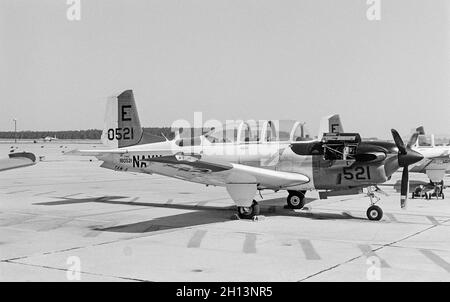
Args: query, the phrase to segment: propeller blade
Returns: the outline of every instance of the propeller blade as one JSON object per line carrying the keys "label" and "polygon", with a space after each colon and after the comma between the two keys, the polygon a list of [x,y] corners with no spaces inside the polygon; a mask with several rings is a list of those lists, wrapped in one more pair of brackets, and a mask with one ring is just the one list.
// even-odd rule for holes
{"label": "propeller blade", "polygon": [[404,143],[401,137],[398,132],[394,129],[391,129],[391,132],[395,143],[401,154],[406,154],[406,148]]}
{"label": "propeller blade", "polygon": [[399,134],[395,129],[391,129],[392,134],[396,145],[399,150],[398,155],[398,163],[400,167],[403,167],[401,183],[401,207],[402,209],[406,208],[407,202],[407,197],[409,189],[409,183],[408,166],[417,162],[423,159],[423,155],[411,149],[410,146],[415,143],[419,134],[421,130],[418,128],[411,138],[408,144],[407,148],[404,143]]}
{"label": "propeller blade", "polygon": [[401,207],[402,209],[406,208],[408,191],[409,189],[409,181],[408,170],[408,166],[404,166],[406,167],[403,167],[401,183]]}

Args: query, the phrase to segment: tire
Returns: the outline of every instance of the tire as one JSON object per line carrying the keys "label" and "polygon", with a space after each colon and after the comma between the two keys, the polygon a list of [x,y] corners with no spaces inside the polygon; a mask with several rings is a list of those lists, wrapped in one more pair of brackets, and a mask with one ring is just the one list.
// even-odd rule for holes
{"label": "tire", "polygon": [[238,207],[238,216],[242,219],[252,219],[256,216],[260,214],[260,207],[258,203],[254,200],[252,206],[248,207]]}
{"label": "tire", "polygon": [[378,221],[383,217],[383,212],[381,208],[375,205],[369,207],[366,213],[367,216],[369,220]]}
{"label": "tire", "polygon": [[299,209],[303,208],[305,204],[304,200],[305,194],[304,196],[304,192],[290,191],[288,196],[287,199],[287,204],[289,208],[294,209]]}

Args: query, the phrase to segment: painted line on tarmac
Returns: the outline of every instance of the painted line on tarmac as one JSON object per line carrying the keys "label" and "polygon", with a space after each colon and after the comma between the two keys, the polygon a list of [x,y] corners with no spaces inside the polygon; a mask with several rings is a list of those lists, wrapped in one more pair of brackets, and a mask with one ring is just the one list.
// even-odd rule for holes
{"label": "painted line on tarmac", "polygon": [[299,239],[299,242],[302,248],[307,260],[321,260],[321,258],[320,256],[315,249],[310,240],[304,239]]}
{"label": "painted line on tarmac", "polygon": [[[312,278],[325,273],[333,270],[339,267],[352,262],[359,259],[365,255],[358,255],[360,256],[353,257],[347,260],[332,266],[324,269],[298,280],[298,282],[301,282]],[[385,244],[380,247],[375,249],[374,252],[384,248],[393,246],[398,243],[419,235],[424,233],[434,228],[438,227],[438,225],[433,225],[425,228],[412,234],[406,236],[402,238],[389,243]],[[450,221],[450,219],[446,219],[443,223]],[[437,260],[436,256],[434,259]],[[442,264],[442,262],[439,263]]]}
{"label": "painted line on tarmac", "polygon": [[392,214],[390,213],[386,213],[386,216],[393,222],[399,222],[397,218]]}
{"label": "painted line on tarmac", "polygon": [[[146,238],[151,237],[162,234],[171,233],[176,231],[179,229],[169,228],[167,229],[163,229],[150,233],[143,235],[136,236],[132,236],[125,238],[121,238],[114,240],[107,241],[93,244],[73,247],[69,248],[45,252],[37,255],[35,254],[9,258],[8,259],[0,260],[1,262],[21,263],[19,262],[13,262],[15,261],[29,258],[33,256],[44,255],[49,255],[63,253],[69,251],[79,250],[83,249],[112,244],[119,243],[132,240]],[[186,230],[189,228],[187,227],[180,229]],[[96,232],[102,232],[101,230]],[[24,262],[20,264],[25,264]]]}
{"label": "painted line on tarmac", "polygon": [[437,265],[447,271],[447,273],[450,273],[450,263],[449,263],[445,260],[430,250],[422,249],[420,249],[420,252]]}
{"label": "painted line on tarmac", "polygon": [[382,258],[377,255],[372,249],[370,245],[365,244],[362,244],[358,245],[358,247],[363,253],[366,257],[370,257],[372,256],[377,257],[380,261],[381,267],[384,268],[390,268],[391,266]]}
{"label": "painted line on tarmac", "polygon": [[427,219],[434,225],[440,225],[441,223],[433,216],[426,216]]}
{"label": "painted line on tarmac", "polygon": [[207,232],[206,230],[197,230],[193,235],[189,241],[187,247],[190,248],[199,248],[203,239],[205,236]]}

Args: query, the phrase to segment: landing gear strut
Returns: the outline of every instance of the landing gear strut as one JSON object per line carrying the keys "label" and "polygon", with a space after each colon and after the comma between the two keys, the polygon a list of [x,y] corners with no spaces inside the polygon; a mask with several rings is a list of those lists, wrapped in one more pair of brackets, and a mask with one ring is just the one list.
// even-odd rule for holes
{"label": "landing gear strut", "polygon": [[370,199],[370,203],[371,205],[368,209],[366,213],[367,216],[369,220],[380,221],[383,216],[383,212],[381,208],[375,204],[381,199],[373,193],[377,190],[370,187],[367,188],[368,192],[367,194]]}
{"label": "landing gear strut", "polygon": [[305,204],[304,200],[306,191],[288,191],[289,194],[287,198],[287,206],[292,209],[302,209]]}
{"label": "landing gear strut", "polygon": [[260,213],[260,207],[258,203],[254,200],[253,199],[253,204],[249,207],[238,207],[238,214],[239,218],[244,219],[252,219]]}

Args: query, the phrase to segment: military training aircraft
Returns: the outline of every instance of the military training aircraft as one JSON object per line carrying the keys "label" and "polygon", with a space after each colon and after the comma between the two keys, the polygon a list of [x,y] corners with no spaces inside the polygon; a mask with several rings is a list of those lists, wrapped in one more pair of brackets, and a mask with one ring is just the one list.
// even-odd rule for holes
{"label": "military training aircraft", "polygon": [[44,142],[49,142],[54,141],[59,139],[56,137],[56,134],[54,137],[48,136],[42,138]]}
{"label": "military training aircraft", "polygon": [[33,153],[25,152],[19,152],[17,153],[11,153],[8,158],[1,158],[0,161],[0,171],[8,170],[23,167],[30,166],[36,164],[36,157]]}
{"label": "military training aircraft", "polygon": [[[411,149],[410,144],[405,145],[396,130],[391,130],[395,143],[380,141],[362,142],[359,133],[343,133],[339,118],[335,116],[330,117],[327,129],[319,128],[326,133],[320,133],[316,140],[304,135],[302,124],[298,122],[288,123],[281,121],[241,122],[231,127],[216,128],[205,134],[189,138],[176,137],[175,139],[152,143],[151,137],[144,132],[141,126],[132,90],[127,90],[107,102],[106,124],[102,134],[102,141],[112,148],[108,150],[72,150],[70,154],[94,156],[103,162],[101,167],[119,171],[137,172],[163,175],[201,184],[225,187],[232,199],[236,204],[239,217],[251,219],[260,212],[259,204],[253,199],[257,192],[263,190],[288,191],[287,203],[289,207],[298,209],[303,207],[305,193],[309,190],[319,190],[321,197],[361,193],[362,188],[367,188],[370,199],[370,206],[367,211],[367,217],[371,220],[380,220],[383,215],[382,209],[374,204],[379,200],[373,198],[376,186],[388,180],[395,171],[402,167],[401,206],[405,208],[408,190],[408,167],[422,159],[422,155]],[[286,124],[291,126],[291,130],[286,130]]]}

